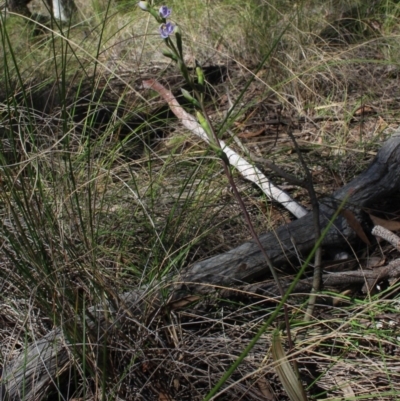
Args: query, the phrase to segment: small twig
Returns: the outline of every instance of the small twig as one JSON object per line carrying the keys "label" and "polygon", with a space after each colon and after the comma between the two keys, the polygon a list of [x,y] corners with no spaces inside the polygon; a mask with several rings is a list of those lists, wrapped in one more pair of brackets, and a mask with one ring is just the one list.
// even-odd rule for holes
{"label": "small twig", "polygon": [[377,225],[372,229],[372,234],[381,238],[385,240],[398,250],[400,251],[400,237],[395,234],[382,226]]}

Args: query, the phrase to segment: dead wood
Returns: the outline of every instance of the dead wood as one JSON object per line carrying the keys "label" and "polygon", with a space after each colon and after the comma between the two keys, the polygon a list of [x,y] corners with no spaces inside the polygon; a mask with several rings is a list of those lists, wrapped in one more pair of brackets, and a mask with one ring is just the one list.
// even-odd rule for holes
{"label": "dead wood", "polygon": [[[61,329],[57,328],[39,340],[34,341],[13,360],[8,362],[3,369],[0,385],[0,401],[7,401],[37,401],[47,398],[51,389],[57,388],[58,376],[70,368],[71,362],[76,355],[76,348],[71,349],[65,335]],[[150,298],[146,295],[146,299],[143,298],[144,291],[136,291],[119,295],[119,300],[115,299],[107,305],[99,305],[89,308],[85,322],[88,331],[95,329],[101,333],[109,332],[122,320],[128,316],[141,316],[147,313],[152,313],[158,306],[158,297]],[[112,315],[107,317],[106,311]]]}
{"label": "dead wood", "polygon": [[[346,199],[345,208],[352,212],[367,234],[372,230],[372,223],[365,211],[379,201],[400,190],[400,129],[395,134],[385,143],[371,163],[367,170],[329,197],[322,199],[320,203],[320,218],[321,230],[325,227],[344,199]],[[212,285],[229,287],[268,277],[270,272],[261,253],[255,242],[249,241],[225,253],[194,264],[183,272],[176,290],[203,292],[207,292],[213,289]],[[260,239],[275,267],[284,272],[288,272],[291,264],[299,265],[298,257],[305,258],[315,244],[315,237],[312,212],[307,215],[271,232],[261,235]],[[323,241],[323,247],[328,248],[338,248],[355,242],[357,235],[344,215],[340,215],[335,221],[333,226],[328,232]]]}
{"label": "dead wood", "polygon": [[[395,259],[387,265],[375,269],[339,272],[323,274],[322,278],[322,282],[325,289],[333,289],[337,291],[341,291],[349,288],[360,287],[363,293],[373,292],[376,285],[382,282],[400,278],[400,259]],[[259,299],[259,295],[267,297],[279,297],[280,294],[273,280],[237,287],[234,289],[221,290],[220,296],[225,297],[240,296],[245,297],[247,293],[250,297],[255,296]],[[313,286],[313,278],[311,277],[299,281],[292,291],[291,295],[300,294],[306,294],[310,292]],[[290,277],[281,279],[282,286],[285,291],[290,287],[292,280]]]}
{"label": "dead wood", "polygon": [[[16,358],[5,365],[3,369],[0,391],[0,400],[18,400],[33,401],[45,398],[51,386],[57,383],[57,375],[66,370],[71,362],[69,346],[60,328],[56,329],[41,339],[34,342]],[[321,200],[320,215],[321,228],[325,227],[331,217],[345,198],[346,208],[351,211],[366,230],[370,229],[371,223],[364,210],[380,199],[398,191],[400,179],[400,131],[398,131],[382,147],[366,171],[331,196]],[[197,263],[190,267],[177,279],[173,294],[173,300],[179,300],[187,291],[200,292],[209,291],[214,285],[229,287],[246,283],[269,276],[269,272],[261,253],[256,244],[250,241],[228,252]],[[261,236],[261,241],[276,268],[284,272],[291,263],[297,262],[298,257],[305,257],[314,245],[315,237],[312,221],[312,212],[302,218],[280,228],[274,232],[267,233]],[[121,295],[119,300],[115,300],[106,307],[109,312],[107,320],[104,313],[105,305],[94,307],[89,311],[87,323],[89,327],[101,328],[105,331],[111,329],[116,322],[126,316],[141,316],[145,310],[150,313],[158,308],[159,299],[156,295],[151,305],[143,303],[142,294],[137,292]],[[339,216],[336,220],[334,226],[328,233],[323,242],[324,247],[337,247],[356,240],[356,235],[344,216]],[[391,277],[398,274],[398,266],[392,273],[391,268],[367,275],[367,282],[371,283],[385,276]],[[345,280],[355,280],[360,283],[365,281],[365,273],[361,274],[349,272]],[[326,275],[323,280],[332,280],[333,275]]]}

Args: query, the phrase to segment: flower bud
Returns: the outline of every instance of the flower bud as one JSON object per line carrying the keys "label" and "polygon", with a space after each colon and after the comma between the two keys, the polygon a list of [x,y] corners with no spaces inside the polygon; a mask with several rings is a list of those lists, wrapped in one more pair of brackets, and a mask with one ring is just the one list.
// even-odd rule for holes
{"label": "flower bud", "polygon": [[200,66],[197,66],[196,68],[196,72],[198,80],[198,83],[201,85],[203,85],[205,80],[204,72]]}
{"label": "flower bud", "polygon": [[205,77],[203,69],[199,66],[196,67],[196,72],[198,83],[198,84],[203,92],[204,88]]}
{"label": "flower bud", "polygon": [[159,15],[157,11],[152,7],[150,5],[147,1],[139,1],[138,5],[143,11],[148,12],[159,22],[163,22],[163,20]]}
{"label": "flower bud", "polygon": [[214,144],[215,142],[212,131],[205,117],[198,111],[197,110],[196,115],[197,119],[199,123],[203,129],[206,133],[209,139],[210,144]]}
{"label": "flower bud", "polygon": [[138,6],[144,11],[149,11],[149,9],[150,7],[148,2],[146,1],[139,1]]}
{"label": "flower bud", "polygon": [[182,40],[182,36],[181,31],[178,25],[176,25],[175,28],[175,34],[177,47],[179,54],[179,55],[183,60],[183,51]]}
{"label": "flower bud", "polygon": [[182,95],[190,102],[196,107],[199,108],[201,107],[199,102],[186,90],[182,88],[181,89]]}
{"label": "flower bud", "polygon": [[164,49],[162,52],[162,53],[164,56],[169,58],[176,62],[178,62],[178,58],[174,53],[169,50]]}

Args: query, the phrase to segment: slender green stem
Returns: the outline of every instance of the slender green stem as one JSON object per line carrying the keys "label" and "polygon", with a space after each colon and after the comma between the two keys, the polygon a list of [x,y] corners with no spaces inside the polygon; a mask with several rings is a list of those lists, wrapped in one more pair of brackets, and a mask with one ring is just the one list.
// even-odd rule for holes
{"label": "slender green stem", "polygon": [[313,248],[303,264],[297,275],[280,301],[275,310],[268,319],[261,327],[254,337],[246,347],[238,358],[226,372],[204,399],[203,401],[210,401],[212,398],[233,373],[240,364],[249,353],[266,330],[275,319],[286,302],[291,293],[295,287],[314,256],[316,251],[321,245],[324,238],[332,226],[334,222],[340,213],[348,198],[344,198],[339,207],[332,217],[323,231],[320,237],[316,242]]}

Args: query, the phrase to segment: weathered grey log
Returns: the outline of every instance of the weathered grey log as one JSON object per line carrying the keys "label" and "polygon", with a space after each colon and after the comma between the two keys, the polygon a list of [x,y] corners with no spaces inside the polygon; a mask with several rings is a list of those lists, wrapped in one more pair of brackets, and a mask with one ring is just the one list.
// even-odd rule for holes
{"label": "weathered grey log", "polygon": [[[3,369],[0,385],[0,401],[39,401],[47,397],[49,389],[57,388],[57,377],[60,372],[66,370],[71,363],[73,351],[68,349],[69,345],[61,329],[55,329],[42,338],[32,343],[28,348],[24,350],[13,360],[6,364]],[[89,308],[86,320],[87,330],[95,329],[98,333],[100,328],[103,332],[112,328],[116,323],[116,319],[120,320],[129,315],[141,316],[146,313],[150,313],[158,307],[157,296],[149,299],[146,293],[146,299],[141,298],[145,292],[142,290],[119,295],[119,300],[115,300],[107,305],[100,305]],[[113,316],[106,320],[105,310]]]}
{"label": "weathered grey log", "polygon": [[[352,211],[355,216],[364,228],[369,229],[372,225],[363,209],[374,204],[377,200],[382,199],[395,192],[400,190],[400,128],[395,133],[381,148],[367,170],[329,197],[322,200],[320,207],[320,221],[323,229],[343,200],[347,197],[346,208]],[[177,290],[202,291],[206,292],[213,288],[209,284],[223,286],[239,285],[260,278],[268,277],[270,273],[262,254],[255,242],[249,241],[234,249],[206,260],[196,263],[183,273]],[[281,271],[291,263],[296,262],[299,254],[305,258],[315,244],[315,238],[312,212],[305,216],[273,231],[260,236],[260,240],[273,264]],[[355,232],[349,225],[345,217],[339,216],[322,242],[325,247],[335,247],[354,242],[357,236]],[[200,286],[203,282],[208,286]]]}
{"label": "weathered grey log", "polygon": [[27,350],[23,350],[18,357],[3,369],[2,380],[0,388],[0,400],[38,400],[45,397],[46,391],[56,377],[56,373],[64,367],[68,360],[68,353],[63,348],[63,337],[60,329],[56,329],[31,345]]}
{"label": "weathered grey log", "polygon": [[[15,359],[6,364],[3,370],[0,386],[0,401],[38,401],[44,398],[49,387],[56,382],[57,374],[62,367],[70,363],[68,345],[61,331],[57,329],[32,344]],[[344,198],[348,197],[346,208],[351,209],[362,225],[368,225],[369,221],[362,209],[400,189],[400,129],[383,146],[367,170],[343,188],[334,193],[332,197],[321,200],[321,225],[325,226]],[[195,264],[187,269],[176,281],[174,299],[178,299],[184,291],[204,291],[215,285],[228,287],[268,276],[269,272],[261,253],[255,243],[250,241],[230,251]],[[305,256],[311,249],[315,242],[314,230],[312,222],[312,212],[304,217],[276,230],[261,236],[261,240],[275,266],[282,270],[290,263],[296,260],[299,253]],[[158,297],[155,296],[151,303],[144,304],[141,293],[134,292],[122,295],[107,307],[110,317],[115,320],[126,314],[140,317],[144,310],[153,310],[158,307]],[[337,246],[356,239],[356,235],[344,217],[339,217],[324,240],[324,246]],[[95,327],[103,326],[103,331],[112,326],[112,322],[105,320],[103,305],[90,309],[88,321]],[[145,300],[150,302],[146,293]]]}

